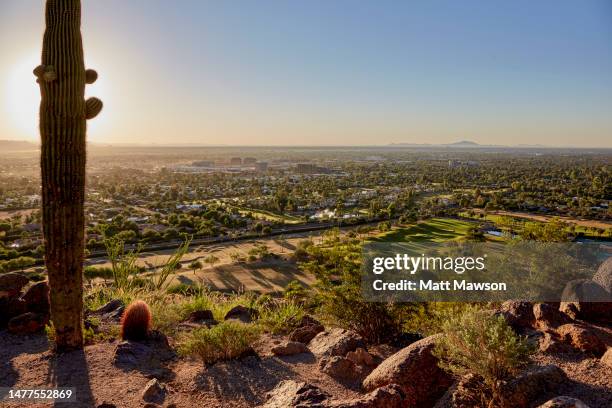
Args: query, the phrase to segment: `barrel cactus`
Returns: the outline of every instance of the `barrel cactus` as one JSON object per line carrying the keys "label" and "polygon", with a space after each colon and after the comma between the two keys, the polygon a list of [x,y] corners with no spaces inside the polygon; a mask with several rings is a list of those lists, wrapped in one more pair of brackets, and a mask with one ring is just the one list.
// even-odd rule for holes
{"label": "barrel cactus", "polygon": [[81,33],[81,0],[46,0],[45,26],[41,65],[33,70],[40,88],[41,98],[39,117],[39,126],[41,137],[41,159],[43,232],[45,244],[45,261],[49,277],[51,316],[56,335],[57,350],[79,348],[83,345],[82,328],[83,303],[82,272],[84,252],[84,220],[86,141],[86,120],[95,117],[102,108],[102,102],[96,98],[84,99],[85,85],[93,83],[98,77],[95,71],[85,69]]}

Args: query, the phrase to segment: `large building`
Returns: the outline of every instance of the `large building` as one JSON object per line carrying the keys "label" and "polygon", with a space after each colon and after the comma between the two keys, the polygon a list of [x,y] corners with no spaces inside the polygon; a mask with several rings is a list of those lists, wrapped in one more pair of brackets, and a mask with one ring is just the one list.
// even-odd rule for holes
{"label": "large building", "polygon": [[255,167],[256,171],[261,172],[266,172],[268,169],[268,162],[257,162],[256,164],[255,162]]}
{"label": "large building", "polygon": [[256,163],[257,161],[257,159],[252,157],[247,157],[245,158],[244,158],[242,163],[245,165],[252,165]]}
{"label": "large building", "polygon": [[234,157],[230,159],[230,165],[242,165],[242,159],[239,157]]}

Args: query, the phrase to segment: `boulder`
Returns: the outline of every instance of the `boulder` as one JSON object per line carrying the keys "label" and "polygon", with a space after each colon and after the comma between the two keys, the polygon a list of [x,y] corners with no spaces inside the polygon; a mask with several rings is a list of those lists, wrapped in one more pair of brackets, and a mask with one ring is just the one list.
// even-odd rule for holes
{"label": "boulder", "polygon": [[[561,296],[562,301],[560,310],[570,315],[573,312],[577,318],[587,321],[612,321],[612,295],[596,282],[590,280],[581,279],[568,282]],[[573,303],[573,306],[568,305]],[[575,311],[570,310],[573,308]]]}
{"label": "boulder", "polygon": [[608,293],[612,293],[612,257],[608,257],[607,260],[602,263],[593,277],[592,280],[598,284],[605,289]]}
{"label": "boulder", "polygon": [[574,351],[573,347],[565,342],[555,333],[551,332],[545,332],[539,340],[539,344],[538,345],[540,352],[547,354],[570,353]]}
{"label": "boulder", "polygon": [[571,344],[574,348],[584,352],[590,352],[597,356],[601,356],[606,350],[606,346],[599,338],[594,331],[582,325],[572,323],[560,326],[556,331],[561,339],[568,344]]}
{"label": "boulder", "polygon": [[165,386],[161,384],[158,380],[154,378],[149,381],[145,386],[141,394],[143,400],[149,402],[160,402],[164,399],[166,394],[166,390]]}
{"label": "boulder", "polygon": [[263,408],[277,408],[300,407],[324,407],[323,403],[329,398],[329,395],[313,385],[302,382],[298,382],[291,380],[286,380],[280,382],[274,389],[267,394],[267,402],[260,406]]}
{"label": "boulder", "polygon": [[10,298],[18,296],[22,289],[29,281],[29,280],[25,275],[18,273],[11,272],[9,273],[0,274],[0,299],[4,297]]}
{"label": "boulder", "polygon": [[328,375],[336,380],[357,380],[360,378],[362,371],[354,362],[344,357],[338,356],[324,357],[319,363],[320,371]]}
{"label": "boulder", "polygon": [[49,296],[49,286],[47,281],[42,281],[36,283],[29,288],[22,297],[26,304],[26,309],[31,312],[39,313],[40,314],[45,315],[49,314],[50,309]]}
{"label": "boulder", "polygon": [[6,326],[10,319],[26,312],[26,305],[25,301],[19,298],[14,297],[12,298],[5,297],[0,299],[0,329]]}
{"label": "boulder", "polygon": [[298,342],[290,341],[286,341],[282,343],[271,348],[271,352],[278,356],[288,356],[303,353],[305,353],[309,351],[305,344]]}
{"label": "boulder", "polygon": [[120,299],[113,299],[108,302],[99,308],[91,312],[94,314],[107,314],[112,312],[116,310],[121,307],[125,306],[124,302]]}
{"label": "boulder", "polygon": [[472,408],[480,406],[483,398],[490,398],[492,397],[490,393],[483,385],[484,380],[480,376],[473,374],[467,374],[461,378],[447,390],[443,396],[438,400],[434,406],[434,408]]}
{"label": "boulder", "polygon": [[432,353],[436,341],[442,336],[439,334],[425,338],[406,347],[385,360],[367,376],[363,383],[364,389],[368,391],[390,384],[398,384],[406,397],[404,403],[408,407],[417,407],[431,405],[441,396],[452,383],[452,377],[438,366],[438,360]]}
{"label": "boulder", "polygon": [[534,326],[535,318],[533,311],[533,306],[531,302],[518,300],[511,300],[502,303],[496,314],[503,316],[508,324],[514,329],[518,331],[522,330],[524,328],[529,328]]}
{"label": "boulder", "polygon": [[146,363],[165,361],[175,357],[175,353],[170,346],[166,336],[160,332],[152,330],[146,340],[142,341],[122,341],[116,346],[113,359],[113,364],[120,367],[129,368],[133,368]]}
{"label": "boulder", "polygon": [[233,307],[225,316],[223,320],[229,320],[231,319],[238,320],[244,323],[250,323],[259,316],[257,310],[240,305]]}
{"label": "boulder", "polygon": [[10,319],[8,323],[8,329],[10,333],[17,334],[29,334],[38,332],[44,329],[45,326],[48,322],[48,317],[37,313],[30,312],[26,312]]}
{"label": "boulder", "polygon": [[331,408],[402,408],[403,404],[404,396],[399,386],[395,384],[392,384],[379,388],[364,396],[356,399],[348,400],[344,401],[330,402],[327,406]]}
{"label": "boulder", "polygon": [[347,353],[346,358],[352,361],[357,365],[362,366],[372,367],[376,365],[376,363],[373,356],[369,353],[363,348],[359,347],[354,351]]}
{"label": "boulder", "polygon": [[197,310],[192,312],[191,312],[188,317],[187,321],[196,323],[199,322],[206,321],[210,321],[214,320],[213,312],[210,310]]}
{"label": "boulder", "polygon": [[125,306],[121,306],[101,316],[106,319],[111,320],[118,322],[120,321],[122,317],[125,310]]}
{"label": "boulder", "polygon": [[552,399],[537,407],[538,408],[589,408],[588,406],[578,399],[567,396],[559,396]]}
{"label": "boulder", "polygon": [[535,320],[534,326],[539,329],[543,330],[557,327],[564,324],[571,323],[572,319],[567,315],[551,305],[544,303],[538,303],[533,306],[533,312]]}
{"label": "boulder", "polygon": [[547,365],[526,370],[517,377],[502,386],[502,393],[506,405],[516,408],[529,407],[532,401],[546,393],[551,392],[555,392],[563,383],[567,381],[567,377],[563,370],[557,366],[553,365]]}
{"label": "boulder", "polygon": [[312,353],[319,357],[344,356],[350,351],[353,351],[359,347],[365,348],[365,343],[361,337],[357,333],[347,330],[336,328],[331,330],[318,333],[308,344]]}
{"label": "boulder", "polygon": [[608,348],[606,352],[603,355],[600,360],[601,363],[606,365],[612,368],[612,347],[610,348]]}
{"label": "boulder", "polygon": [[310,342],[315,336],[325,330],[323,325],[317,324],[307,325],[299,327],[293,330],[289,335],[290,340],[306,344]]}

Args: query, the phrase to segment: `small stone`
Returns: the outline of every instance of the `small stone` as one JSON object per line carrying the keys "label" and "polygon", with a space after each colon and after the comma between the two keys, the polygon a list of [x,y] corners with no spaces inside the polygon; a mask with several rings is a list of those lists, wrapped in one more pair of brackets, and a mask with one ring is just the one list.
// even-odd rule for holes
{"label": "small stone", "polygon": [[161,401],[164,399],[166,392],[165,386],[161,384],[158,380],[154,378],[149,381],[145,386],[142,392],[142,400],[150,402]]}
{"label": "small stone", "polygon": [[116,310],[121,307],[125,306],[123,301],[120,299],[113,299],[108,302],[99,308],[93,311],[92,313],[97,314],[106,314]]}
{"label": "small stone", "polygon": [[320,370],[336,380],[357,380],[361,376],[362,372],[354,362],[344,357],[337,356],[333,356],[328,358],[323,358],[320,362]]}
{"label": "small stone", "polygon": [[210,320],[214,320],[214,318],[213,314],[211,310],[198,310],[191,312],[187,320],[190,322],[197,322]]}
{"label": "small stone", "polygon": [[47,281],[42,281],[36,283],[30,287],[22,297],[22,298],[26,303],[26,309],[31,312],[39,313],[40,314],[45,315],[49,314],[50,309],[49,296],[49,286]]}
{"label": "small stone", "polygon": [[538,408],[589,408],[588,406],[578,399],[567,396],[558,396],[537,407]]}
{"label": "small stone", "polygon": [[249,323],[253,321],[253,319],[257,318],[258,314],[257,310],[240,305],[238,305],[227,312],[223,320],[229,320],[231,319],[238,320],[244,323]]}
{"label": "small stone", "polygon": [[353,351],[359,347],[365,348],[365,343],[361,337],[357,333],[347,330],[336,328],[329,331],[322,332],[316,335],[309,343],[309,348],[312,352],[314,354],[320,357],[340,356],[344,357],[349,351]]}
{"label": "small stone", "polygon": [[557,329],[557,333],[566,343],[570,344],[577,349],[584,352],[590,352],[597,356],[601,356],[606,350],[606,346],[592,330],[584,326],[577,324],[566,324],[561,326]]}
{"label": "small stone", "polygon": [[8,323],[8,329],[10,333],[17,334],[30,334],[38,332],[42,330],[48,322],[47,317],[36,313],[30,312],[26,312],[11,319]]}
{"label": "small stone", "polygon": [[9,297],[9,298],[17,296],[21,291],[24,286],[30,281],[25,275],[19,273],[9,272],[11,273],[0,274],[0,298],[5,297]]}
{"label": "small stone", "polygon": [[325,401],[329,398],[329,395],[313,385],[302,382],[298,382],[291,380],[286,380],[280,382],[274,389],[267,394],[267,402],[260,407],[263,408],[278,408],[301,407],[321,407]]}
{"label": "small stone", "polygon": [[612,368],[612,347],[610,348],[607,349],[607,350],[601,358],[600,360],[602,364],[604,364]]}
{"label": "small stone", "polygon": [[347,353],[346,357],[353,362],[358,365],[371,367],[376,365],[373,356],[369,353],[363,348],[359,347],[354,351]]}
{"label": "small stone", "polygon": [[320,325],[316,325],[308,325],[297,328],[290,333],[289,338],[291,341],[295,341],[300,342],[306,344],[312,340],[317,334],[325,331],[324,326]]}
{"label": "small stone", "polygon": [[278,356],[288,356],[303,353],[305,353],[309,351],[305,344],[298,342],[291,341],[287,341],[271,348],[272,353]]}

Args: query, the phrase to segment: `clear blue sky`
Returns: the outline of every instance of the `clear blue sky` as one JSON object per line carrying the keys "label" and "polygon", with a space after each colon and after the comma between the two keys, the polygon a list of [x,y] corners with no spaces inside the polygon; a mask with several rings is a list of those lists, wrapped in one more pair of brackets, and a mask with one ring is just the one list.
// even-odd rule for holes
{"label": "clear blue sky", "polygon": [[[607,0],[477,1],[365,1],[329,0],[323,1],[83,0],[83,31],[86,59],[100,74],[100,83],[90,93],[101,95],[106,105],[98,123],[91,123],[90,139],[99,142],[250,144],[384,144],[394,142],[439,143],[468,139],[483,143],[508,144],[534,144],[612,147],[612,2]],[[12,103],[17,88],[36,92],[32,78],[15,74],[13,70],[38,57],[43,27],[43,2],[39,0],[2,0],[0,4],[0,76],[0,139],[36,138],[35,125],[28,129],[30,114]],[[20,102],[31,108],[31,97]]]}

